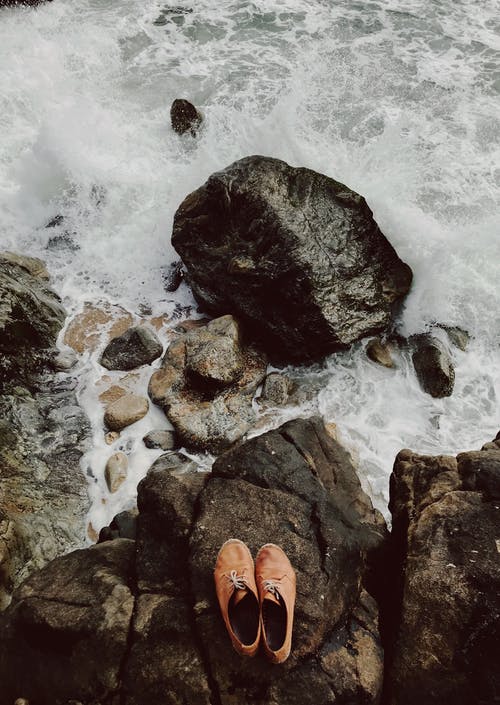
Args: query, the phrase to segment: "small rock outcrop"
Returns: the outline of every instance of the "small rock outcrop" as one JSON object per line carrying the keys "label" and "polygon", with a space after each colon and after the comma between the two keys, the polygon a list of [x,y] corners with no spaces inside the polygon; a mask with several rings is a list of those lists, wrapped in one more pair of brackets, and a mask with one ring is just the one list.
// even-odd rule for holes
{"label": "small rock outcrop", "polygon": [[[224,705],[317,705],[377,704],[380,699],[384,657],[378,632],[376,603],[367,591],[372,567],[386,538],[386,527],[361,488],[347,452],[326,433],[320,418],[292,421],[277,429],[233,448],[217,460],[211,474],[192,469],[192,462],[175,453],[155,463],[139,486],[136,543],[120,538],[62,558],[31,578],[17,591],[13,603],[0,618],[0,680],[5,685],[0,693],[0,705],[11,705],[16,697],[32,698],[40,705],[77,699],[84,704],[112,701],[113,696],[124,705],[208,705],[215,702]],[[254,553],[270,539],[284,548],[297,572],[298,586],[292,656],[279,668],[267,662],[261,653],[254,659],[240,658],[233,649],[219,612],[213,582],[213,568],[220,545],[229,537],[240,536]]]}
{"label": "small rock outcrop", "polygon": [[293,387],[291,380],[286,375],[276,372],[271,372],[266,377],[263,384],[261,396],[258,399],[259,403],[266,405],[272,405],[281,406],[286,404],[288,400]]}
{"label": "small rock outcrop", "polygon": [[127,478],[128,470],[128,459],[124,452],[119,451],[110,456],[105,467],[105,478],[108,489],[112,493],[116,492]]}
{"label": "small rock outcrop", "polygon": [[204,185],[185,199],[175,214],[172,241],[187,270],[188,281],[198,301],[212,314],[231,313],[247,324],[266,347],[272,358],[285,362],[302,362],[317,359],[331,352],[347,348],[361,337],[385,331],[391,324],[395,313],[411,285],[412,273],[379,229],[364,198],[333,179],[304,168],[293,168],[278,159],[254,156],[242,159],[210,177]]}
{"label": "small rock outcrop", "polygon": [[472,705],[490,705],[500,700],[500,673],[498,667],[498,645],[500,641],[500,615],[498,599],[500,592],[499,530],[500,474],[500,436],[482,451],[462,453],[455,458],[444,456],[420,456],[407,450],[400,452],[396,459],[391,479],[390,508],[393,515],[393,541],[397,550],[397,564],[401,565],[400,586],[401,617],[395,628],[394,658],[388,673],[387,693],[389,705]]}
{"label": "small rock outcrop", "polygon": [[179,444],[197,450],[208,450],[217,454],[237,441],[249,430],[256,417],[252,404],[252,396],[264,377],[267,363],[263,355],[245,343],[240,326],[232,316],[224,316],[209,322],[206,326],[193,329],[181,336],[170,344],[160,369],[153,373],[149,385],[149,394],[153,402],[162,407],[175,429]]}
{"label": "small rock outcrop", "polygon": [[174,431],[159,429],[157,430],[153,430],[144,436],[143,441],[146,447],[151,449],[173,450],[177,445]]}
{"label": "small rock outcrop", "polygon": [[172,104],[170,111],[172,129],[179,134],[189,133],[195,138],[202,122],[202,115],[191,102],[185,99],[175,99]]}
{"label": "small rock outcrop", "polygon": [[439,339],[429,335],[414,336],[412,342],[416,347],[412,357],[414,367],[420,384],[423,390],[435,398],[440,398],[449,396],[453,393],[455,374],[450,354],[446,347]]}
{"label": "small rock outcrop", "polygon": [[146,364],[149,364],[162,355],[163,348],[158,338],[154,332],[145,326],[137,326],[129,329],[121,335],[111,340],[106,347],[100,359],[100,364],[109,370],[130,370]]}
{"label": "small rock outcrop", "polygon": [[387,344],[382,342],[378,337],[368,342],[366,350],[367,355],[372,361],[388,368],[394,368],[394,362],[392,358],[390,346]]}

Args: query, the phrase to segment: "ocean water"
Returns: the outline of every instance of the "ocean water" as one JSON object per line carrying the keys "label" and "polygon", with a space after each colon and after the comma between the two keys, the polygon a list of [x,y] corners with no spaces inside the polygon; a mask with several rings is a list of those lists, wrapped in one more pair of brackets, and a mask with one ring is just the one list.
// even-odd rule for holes
{"label": "ocean water", "polygon": [[[395,370],[385,370],[366,359],[365,342],[314,367],[288,370],[308,394],[289,409],[277,411],[269,426],[301,414],[317,412],[336,424],[341,438],[354,454],[364,486],[380,509],[387,515],[388,480],[396,453],[405,446],[424,453],[452,453],[480,446],[494,436],[500,426],[500,244],[500,2],[496,0],[393,0],[358,2],[351,0],[178,0],[170,6],[159,0],[58,0],[36,8],[0,9],[0,247],[43,258],[70,314],[78,313],[85,302],[110,301],[137,315],[146,310],[180,319],[198,314],[186,284],[174,294],[164,292],[162,274],[175,255],[170,243],[172,218],[179,203],[214,171],[248,154],[266,154],[331,175],[365,196],[383,232],[414,271],[414,284],[398,323],[403,336],[419,332],[438,322],[466,329],[472,337],[467,351],[453,350],[457,386],[452,397],[435,401],[418,387],[408,355],[397,355]],[[96,384],[105,372],[98,364],[99,350],[78,359],[79,396],[93,423],[93,444],[83,461],[93,502],[89,519],[97,530],[121,509],[133,505],[137,483],[160,452],[145,450],[141,438],[153,426],[169,427],[161,411],[154,409],[109,448],[104,442]],[[198,139],[176,136],[169,127],[169,106],[175,97],[188,97],[203,111],[205,123]],[[130,456],[129,478],[115,495],[108,494],[102,475],[108,454],[120,448]],[[67,230],[79,249],[46,249],[50,238]],[[150,372],[143,369],[132,384],[143,392]],[[44,226],[58,214],[64,215],[64,226],[48,229]],[[212,458],[199,458],[208,468]]]}

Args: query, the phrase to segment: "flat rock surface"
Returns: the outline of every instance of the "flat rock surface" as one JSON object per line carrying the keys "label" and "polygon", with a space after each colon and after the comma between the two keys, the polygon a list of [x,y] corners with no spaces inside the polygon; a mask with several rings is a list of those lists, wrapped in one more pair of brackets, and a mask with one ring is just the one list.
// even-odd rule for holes
{"label": "flat rock surface", "polygon": [[240,160],[210,177],[206,183],[186,198],[175,214],[172,241],[186,268],[188,281],[198,301],[213,315],[230,313],[242,319],[259,338],[272,357],[284,362],[302,362],[320,358],[328,353],[346,348],[362,337],[384,331],[390,326],[394,314],[410,287],[412,275],[378,227],[364,198],[339,182],[305,168],[294,168],[279,160],[253,155]]}
{"label": "flat rock surface", "polygon": [[109,342],[102,354],[100,360],[100,364],[110,370],[130,370],[152,362],[162,354],[163,348],[155,333],[150,329],[144,326],[136,326],[130,328],[121,335],[114,338]]}

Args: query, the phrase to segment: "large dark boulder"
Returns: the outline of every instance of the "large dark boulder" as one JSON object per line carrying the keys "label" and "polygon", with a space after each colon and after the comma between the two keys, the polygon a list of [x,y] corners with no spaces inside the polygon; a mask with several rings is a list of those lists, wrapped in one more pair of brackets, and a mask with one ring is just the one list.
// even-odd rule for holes
{"label": "large dark boulder", "polygon": [[480,451],[459,454],[457,458],[420,456],[406,450],[397,455],[391,480],[390,506],[393,516],[393,538],[400,567],[400,617],[395,626],[394,656],[387,684],[388,702],[392,705],[490,705],[500,701],[500,672],[498,668],[498,645],[500,641],[500,563],[499,559],[500,439]]}
{"label": "large dark boulder", "polygon": [[248,323],[274,357],[284,361],[308,361],[345,348],[364,336],[385,331],[391,324],[394,313],[408,291],[412,280],[411,268],[400,260],[392,246],[380,231],[364,198],[339,182],[305,168],[294,168],[279,160],[253,155],[240,160],[210,177],[204,185],[185,199],[175,214],[172,241],[187,269],[189,282],[198,301],[213,314],[233,313]]}

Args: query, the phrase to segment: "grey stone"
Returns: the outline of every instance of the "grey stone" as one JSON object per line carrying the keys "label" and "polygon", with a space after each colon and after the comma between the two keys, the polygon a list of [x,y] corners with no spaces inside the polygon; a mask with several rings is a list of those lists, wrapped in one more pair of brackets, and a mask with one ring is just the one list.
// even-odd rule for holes
{"label": "grey stone", "polygon": [[158,430],[153,430],[144,436],[143,441],[146,447],[152,449],[173,450],[176,446],[175,431],[160,429]]}
{"label": "grey stone", "polygon": [[185,199],[175,214],[172,241],[186,268],[188,281],[199,303],[213,315],[230,313],[241,319],[266,347],[272,358],[287,362],[309,361],[348,347],[361,337],[385,331],[391,326],[394,315],[410,287],[412,276],[410,268],[400,260],[392,246],[380,231],[365,200],[346,186],[325,176],[303,168],[293,168],[280,160],[259,156],[247,157],[212,175],[204,185]]}
{"label": "grey stone", "polygon": [[163,348],[155,333],[145,326],[137,326],[129,329],[121,335],[111,340],[106,347],[100,359],[100,364],[110,370],[130,370],[135,368],[152,362],[162,354]]}
{"label": "grey stone", "polygon": [[412,358],[418,380],[423,390],[435,398],[449,397],[453,391],[455,378],[455,374],[450,354],[448,350],[440,340],[429,335],[419,335],[411,339],[416,348]]}
{"label": "grey stone", "polygon": [[261,395],[258,400],[259,402],[279,406],[285,405],[287,402],[293,386],[291,380],[286,376],[277,372],[271,372],[265,378]]}

